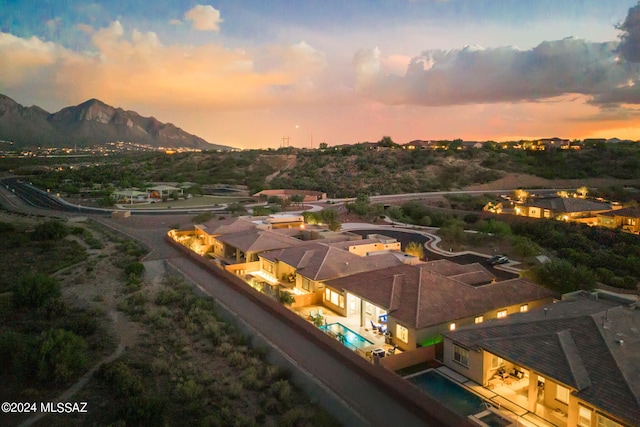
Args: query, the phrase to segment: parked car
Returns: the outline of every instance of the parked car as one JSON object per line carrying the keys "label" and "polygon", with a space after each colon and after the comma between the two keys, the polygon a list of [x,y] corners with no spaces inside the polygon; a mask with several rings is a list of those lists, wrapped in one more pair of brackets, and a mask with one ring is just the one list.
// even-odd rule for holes
{"label": "parked car", "polygon": [[508,263],[509,261],[508,257],[504,255],[496,255],[489,258],[488,263],[491,265],[498,265]]}

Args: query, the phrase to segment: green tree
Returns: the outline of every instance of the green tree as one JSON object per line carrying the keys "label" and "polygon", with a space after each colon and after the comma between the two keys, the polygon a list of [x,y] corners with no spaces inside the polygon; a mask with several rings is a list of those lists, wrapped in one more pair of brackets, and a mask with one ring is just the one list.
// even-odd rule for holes
{"label": "green tree", "polygon": [[341,229],[341,225],[340,216],[338,212],[332,209],[325,209],[320,211],[322,220],[327,226],[330,230],[334,231],[338,231]]}
{"label": "green tree", "polygon": [[62,239],[68,235],[69,229],[61,221],[57,220],[50,220],[36,225],[34,235],[34,239],[39,240],[58,240]]}
{"label": "green tree", "polygon": [[290,292],[286,291],[281,291],[279,294],[279,299],[281,303],[285,305],[290,306],[294,303],[295,303],[295,297]]}
{"label": "green tree", "polygon": [[523,273],[524,277],[529,277],[537,283],[559,293],[566,293],[581,289],[586,290],[590,290],[594,288],[596,283],[596,275],[588,268],[582,265],[574,266],[568,261],[561,259],[547,262],[541,266],[533,268]]}
{"label": "green tree", "polygon": [[48,381],[61,382],[68,381],[74,374],[82,369],[86,366],[87,360],[85,352],[86,344],[84,340],[80,337],[71,332],[61,329],[52,329],[42,333],[39,355],[38,372],[38,378],[42,381]]}
{"label": "green tree", "polygon": [[301,206],[303,201],[304,201],[304,196],[301,194],[295,194],[290,197],[290,201],[299,207]]}
{"label": "green tree", "polygon": [[463,226],[461,222],[456,220],[452,220],[454,221],[450,221],[439,230],[438,233],[447,243],[452,244],[461,244],[466,241],[466,237]]}
{"label": "green tree", "polygon": [[24,307],[37,308],[45,305],[48,301],[59,298],[61,294],[60,289],[60,285],[56,279],[44,274],[34,274],[23,277],[14,288],[13,295],[13,302],[18,307]]}
{"label": "green tree", "polygon": [[390,136],[383,136],[381,140],[379,141],[378,141],[377,145],[381,147],[387,147],[391,148],[396,147],[399,145],[395,143]]}

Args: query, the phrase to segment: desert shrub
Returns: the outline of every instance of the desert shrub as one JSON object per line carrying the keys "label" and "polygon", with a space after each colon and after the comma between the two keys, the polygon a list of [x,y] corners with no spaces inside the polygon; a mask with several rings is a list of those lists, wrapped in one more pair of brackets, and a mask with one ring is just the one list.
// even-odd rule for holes
{"label": "desert shrub", "polygon": [[180,300],[180,294],[176,290],[172,289],[162,289],[156,294],[155,304],[160,305],[172,305]]}
{"label": "desert shrub", "polygon": [[143,383],[140,376],[121,360],[117,360],[103,365],[96,371],[95,376],[110,385],[113,392],[120,397],[125,397],[136,396],[142,394],[144,390]]}
{"label": "desert shrub", "polygon": [[143,263],[138,262],[132,262],[125,266],[125,274],[128,276],[132,275],[138,277],[142,276],[143,273],[145,268]]}
{"label": "desert shrub", "polygon": [[56,299],[60,297],[60,286],[57,280],[45,274],[29,275],[21,279],[15,287],[13,295],[14,304],[19,307],[24,307],[37,308],[42,306],[48,301],[52,299]]}
{"label": "desert shrub", "polygon": [[77,372],[83,369],[87,362],[86,353],[85,355],[86,344],[84,340],[72,332],[61,329],[52,329],[42,333],[41,342],[38,358],[38,378],[44,382],[60,382],[67,381]]}
{"label": "desert shrub", "polygon": [[95,333],[98,327],[98,323],[97,318],[86,313],[80,313],[80,314],[70,317],[65,321],[64,328],[80,336],[85,337],[89,336]]}
{"label": "desert shrub", "polygon": [[62,221],[56,220],[51,220],[44,222],[40,223],[35,226],[35,231],[32,236],[33,236],[34,240],[42,241],[47,240],[61,240],[69,234],[70,229],[61,222]]}

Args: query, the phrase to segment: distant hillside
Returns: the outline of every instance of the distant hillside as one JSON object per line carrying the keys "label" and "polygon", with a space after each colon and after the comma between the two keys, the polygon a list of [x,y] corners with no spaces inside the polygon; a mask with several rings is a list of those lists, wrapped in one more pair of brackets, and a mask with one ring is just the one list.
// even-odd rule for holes
{"label": "distant hillside", "polygon": [[112,107],[94,98],[78,105],[65,108],[52,114],[37,106],[25,107],[8,97],[0,94],[0,140],[12,141],[16,148],[42,146],[40,147],[87,146],[100,145],[108,142],[123,141],[144,144],[156,147],[181,147],[199,149],[227,150],[231,147],[207,143],[204,139],[188,133],[172,124],[162,123],[152,117],[144,117],[135,112]]}

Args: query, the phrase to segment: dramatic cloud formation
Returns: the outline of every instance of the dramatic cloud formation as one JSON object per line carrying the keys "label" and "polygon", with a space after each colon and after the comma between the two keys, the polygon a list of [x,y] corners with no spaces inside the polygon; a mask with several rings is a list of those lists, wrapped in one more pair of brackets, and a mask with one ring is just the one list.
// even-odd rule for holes
{"label": "dramatic cloud formation", "polygon": [[635,63],[640,63],[640,3],[630,9],[625,20],[620,26],[620,28],[623,32],[618,50],[623,58],[627,61]]}
{"label": "dramatic cloud formation", "polygon": [[276,45],[264,51],[231,50],[213,43],[196,46],[174,45],[163,46],[155,32],[127,31],[118,20],[108,27],[93,31],[92,42],[95,52],[74,52],[34,37],[27,40],[0,32],[0,54],[11,66],[0,67],[0,80],[4,86],[21,92],[57,95],[64,93],[70,102],[96,97],[105,101],[118,104],[165,104],[177,106],[224,108],[255,107],[271,104],[291,102],[304,97],[297,93],[314,87],[314,78],[325,66],[324,55],[305,42],[289,45]]}
{"label": "dramatic cloud formation", "polygon": [[451,51],[432,50],[412,59],[408,65],[405,75],[401,76],[385,72],[378,49],[357,52],[354,59],[358,77],[358,91],[362,94],[390,104],[409,104],[435,106],[481,103],[512,102],[541,100],[566,94],[592,95],[597,102],[612,102],[608,98],[615,93],[624,93],[627,101],[640,102],[637,91],[629,83],[639,76],[640,67],[633,65],[621,65],[616,58],[616,43],[592,43],[571,38],[562,40],[543,42],[533,49],[524,51],[511,47],[488,49],[472,47]]}
{"label": "dramatic cloud formation", "polygon": [[217,32],[220,30],[219,25],[222,21],[221,16],[219,11],[209,5],[197,5],[193,8],[184,14],[185,19],[192,21],[194,29],[201,31],[213,31]]}
{"label": "dramatic cloud formation", "polygon": [[157,0],[153,9],[143,2],[110,2],[106,0],[50,2],[36,14],[32,1],[16,0],[3,4],[4,20],[0,19],[0,92],[26,105],[38,105],[52,112],[93,98],[176,124],[212,142],[238,146],[276,146],[287,135],[294,145],[307,146],[324,141],[331,145],[376,139],[389,134],[399,143],[418,138],[515,139],[555,135],[570,138],[610,136],[640,138],[640,8],[636,0],[573,0],[533,2],[478,0],[352,0],[326,0],[294,8],[289,0],[216,2],[216,7],[198,3]]}

